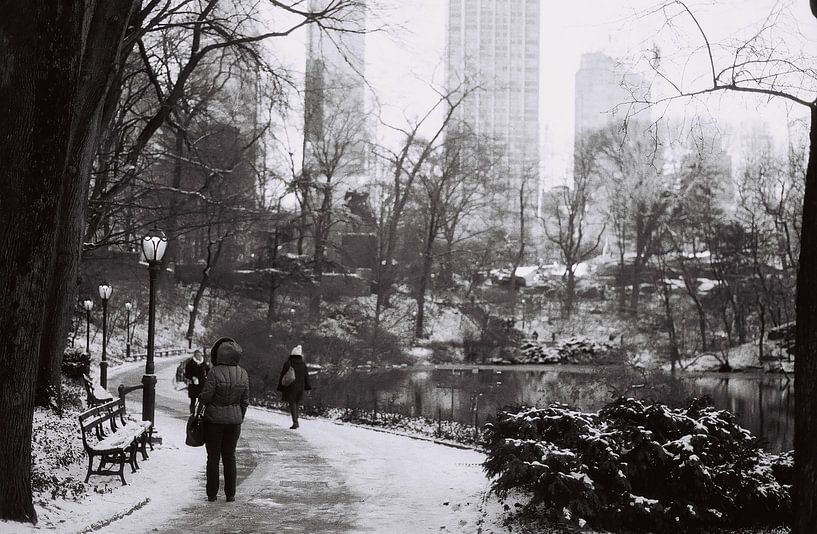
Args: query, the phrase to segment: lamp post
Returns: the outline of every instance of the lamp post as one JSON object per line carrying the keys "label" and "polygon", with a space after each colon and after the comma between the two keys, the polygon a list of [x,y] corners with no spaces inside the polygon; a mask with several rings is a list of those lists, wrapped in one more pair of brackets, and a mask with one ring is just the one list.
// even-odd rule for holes
{"label": "lamp post", "polygon": [[194,327],[193,320],[193,312],[194,308],[193,304],[187,304],[187,308],[189,312],[189,323],[187,335],[188,345],[188,349],[192,349],[192,340]]}
{"label": "lamp post", "polygon": [[103,336],[102,345],[102,354],[100,364],[100,384],[104,390],[107,388],[107,366],[108,364],[106,356],[107,352],[107,304],[112,292],[112,286],[106,282],[104,282],[98,286],[98,291],[99,295],[102,300],[103,312],[103,323],[102,332]]}
{"label": "lamp post", "polygon": [[147,356],[145,374],[142,379],[143,389],[143,407],[142,414],[143,420],[154,422],[155,404],[155,387],[157,380],[155,375],[154,356],[155,314],[156,282],[167,243],[167,238],[162,231],[154,227],[142,240],[142,247],[143,259],[148,263],[149,279],[149,304],[147,350]]}
{"label": "lamp post", "polygon": [[83,307],[86,311],[86,354],[90,355],[89,345],[90,339],[90,313],[93,308],[93,301],[90,299],[85,299],[82,304]]}
{"label": "lamp post", "polygon": [[130,315],[132,307],[132,303],[128,301],[124,304],[126,311],[126,360],[130,361],[131,351],[131,342]]}

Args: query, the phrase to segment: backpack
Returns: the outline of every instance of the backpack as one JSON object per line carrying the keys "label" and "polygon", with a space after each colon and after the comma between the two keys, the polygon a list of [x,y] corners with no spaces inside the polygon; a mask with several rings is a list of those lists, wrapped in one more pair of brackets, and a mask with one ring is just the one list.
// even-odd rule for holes
{"label": "backpack", "polygon": [[282,385],[286,387],[290,385],[294,382],[296,377],[294,367],[290,364],[289,368],[283,376],[281,380]]}

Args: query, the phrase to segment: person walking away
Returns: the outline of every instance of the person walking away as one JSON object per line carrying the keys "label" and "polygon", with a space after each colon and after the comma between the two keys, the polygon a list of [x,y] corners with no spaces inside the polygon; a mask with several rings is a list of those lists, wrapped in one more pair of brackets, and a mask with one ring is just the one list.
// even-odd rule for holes
{"label": "person walking away", "polygon": [[216,501],[219,489],[219,464],[223,462],[224,472],[224,490],[227,502],[235,501],[237,478],[235,452],[241,430],[241,426],[249,404],[249,382],[247,372],[238,365],[242,351],[240,345],[231,338],[220,338],[211,348],[211,360],[215,364],[208,374],[198,400],[204,407],[204,435],[207,454],[206,473],[206,492],[209,501]]}
{"label": "person walking away", "polygon": [[299,407],[304,391],[311,391],[311,386],[309,376],[303,357],[303,352],[302,345],[297,345],[291,351],[289,358],[284,364],[282,368],[277,389],[282,392],[282,399],[289,404],[290,413],[292,418],[292,425],[289,429],[295,429],[299,428]]}
{"label": "person walking away", "polygon": [[204,360],[203,354],[200,350],[196,350],[192,358],[186,362],[184,370],[184,378],[187,383],[188,394],[190,401],[189,409],[191,414],[194,412],[196,401],[203,388],[209,370],[209,366]]}

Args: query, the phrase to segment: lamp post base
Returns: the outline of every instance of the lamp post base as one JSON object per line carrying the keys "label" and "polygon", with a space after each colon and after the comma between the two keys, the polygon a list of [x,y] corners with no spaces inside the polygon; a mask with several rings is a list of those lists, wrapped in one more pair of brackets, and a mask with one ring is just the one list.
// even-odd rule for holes
{"label": "lamp post base", "polygon": [[100,384],[102,388],[107,390],[107,375],[108,361],[104,360],[100,362]]}
{"label": "lamp post base", "polygon": [[148,420],[155,424],[155,388],[157,381],[156,375],[150,374],[146,374],[142,377],[143,393],[142,420],[146,422]]}

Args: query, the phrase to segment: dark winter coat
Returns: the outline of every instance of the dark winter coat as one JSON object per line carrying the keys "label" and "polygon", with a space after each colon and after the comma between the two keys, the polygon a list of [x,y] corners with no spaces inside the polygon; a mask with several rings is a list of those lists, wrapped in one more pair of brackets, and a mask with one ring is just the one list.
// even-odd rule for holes
{"label": "dark winter coat", "polygon": [[[282,368],[277,389],[283,393],[283,400],[287,402],[300,402],[302,396],[304,391],[312,390],[307,369],[302,356],[296,355],[290,355],[289,359],[285,362]],[[285,387],[282,383],[283,376],[287,373],[291,365],[295,371],[295,381]]]}
{"label": "dark winter coat", "polygon": [[198,398],[200,403],[205,405],[204,420],[211,423],[228,424],[241,424],[249,404],[249,382],[247,372],[239,366],[240,352],[234,348],[238,346],[233,343],[225,343],[218,348],[217,363],[208,374],[203,389]]}
{"label": "dark winter coat", "polygon": [[[197,364],[191,357],[185,364],[184,377],[188,384],[188,395],[190,399],[198,397],[202,390],[209,370],[209,365],[203,360],[201,364]],[[198,384],[193,384],[192,380],[194,377],[198,379]]]}

